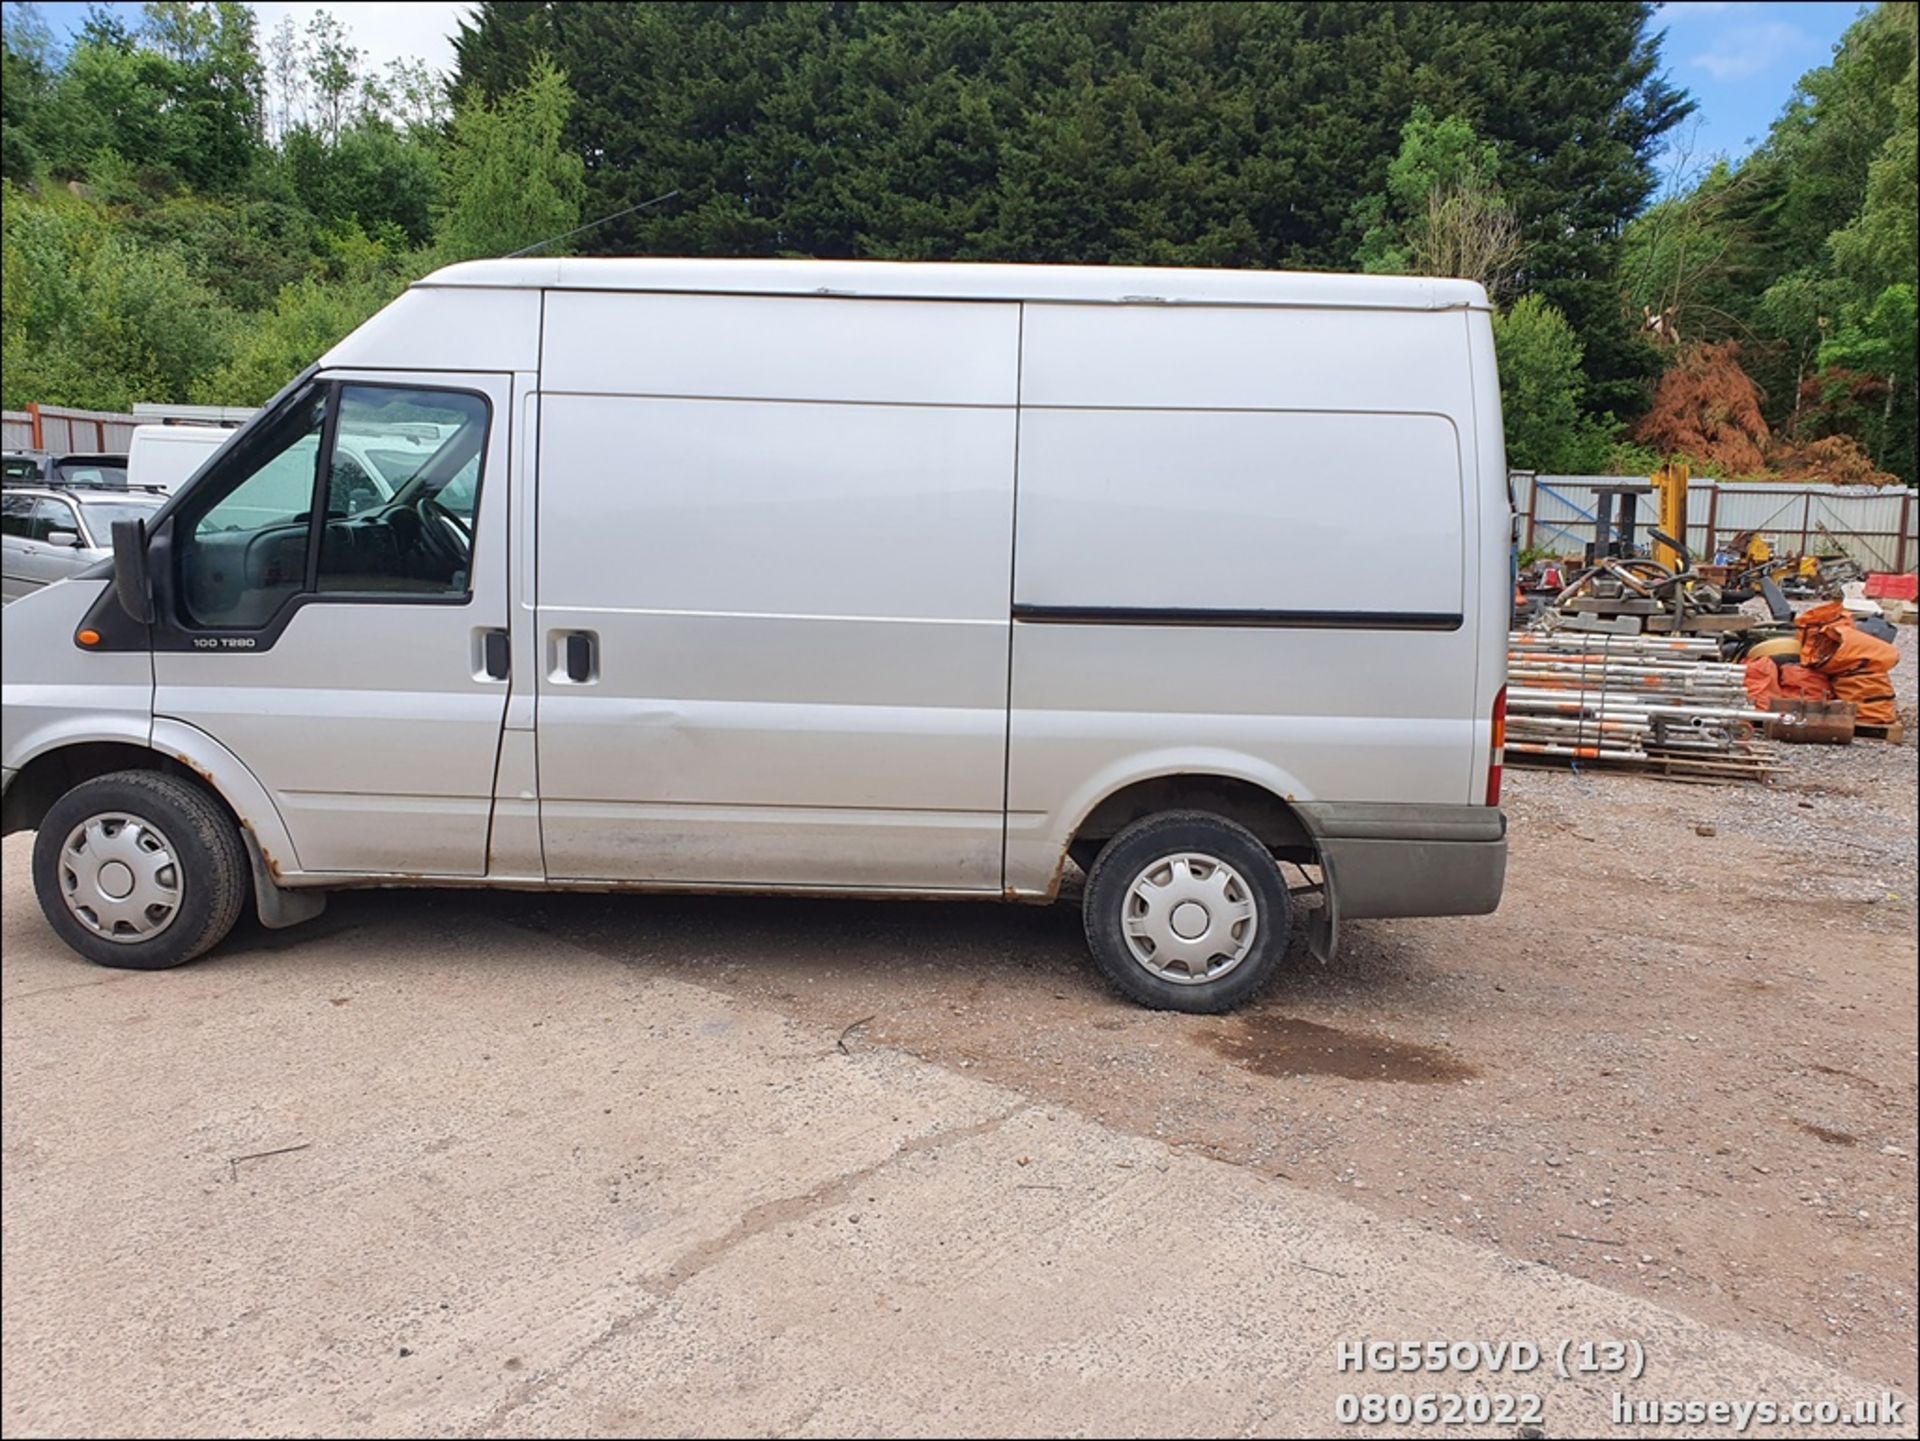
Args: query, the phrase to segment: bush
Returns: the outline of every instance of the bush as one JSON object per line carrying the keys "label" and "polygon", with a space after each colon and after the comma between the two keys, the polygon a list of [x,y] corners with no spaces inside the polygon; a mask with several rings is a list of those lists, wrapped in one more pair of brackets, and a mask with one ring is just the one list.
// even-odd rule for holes
{"label": "bush", "polygon": [[1614,426],[1585,415],[1581,409],[1585,393],[1582,346],[1563,315],[1537,296],[1527,296],[1493,319],[1509,466],[1549,474],[1596,474],[1607,464]]}
{"label": "bush", "polygon": [[4,188],[3,332],[5,362],[0,391],[10,409],[32,402],[124,411],[134,402],[187,400],[195,378],[225,360],[236,318],[191,272],[176,249],[148,244],[120,229],[100,206],[57,189],[37,198],[8,184]]}
{"label": "bush", "polygon": [[252,318],[231,359],[195,384],[194,398],[201,403],[233,406],[260,404],[395,297],[427,266],[423,256],[385,246],[353,227],[328,238],[328,258],[321,270],[281,289],[268,310]]}

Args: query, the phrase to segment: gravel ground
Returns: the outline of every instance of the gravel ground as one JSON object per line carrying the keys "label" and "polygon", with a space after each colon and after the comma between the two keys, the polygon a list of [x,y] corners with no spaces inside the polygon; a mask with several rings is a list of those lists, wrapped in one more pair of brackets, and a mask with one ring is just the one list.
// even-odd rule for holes
{"label": "gravel ground", "polygon": [[[1888,1383],[1915,1388],[1916,1223],[1915,740],[1781,749],[1782,773],[1773,786],[1680,784],[1637,775],[1525,770],[1508,773],[1513,848],[1507,897],[1494,917],[1355,924],[1330,967],[1296,952],[1294,968],[1251,1008],[1227,1019],[1159,1015],[1116,1002],[1089,971],[1074,908],[615,897],[486,897],[504,920],[571,939],[624,962],[736,990],[801,1017],[853,1027],[852,1039],[907,1050],[1154,1137],[1639,1294]],[[1902,628],[1896,685],[1910,722],[1914,709],[1915,629]]]}
{"label": "gravel ground", "polygon": [[1117,1000],[1091,973],[1074,907],[442,892],[343,893],[312,929],[235,938],[299,974],[308,938],[360,931],[370,954],[405,946],[414,926],[472,916],[571,941],[608,958],[610,979],[672,976],[831,1027],[851,1052],[868,1045],[909,1052],[1131,1131],[1617,1288],[1911,1392],[1916,1389],[1916,863],[1915,628],[1902,628],[1896,685],[1910,728],[1904,744],[1781,748],[1782,772],[1773,785],[1684,785],[1630,774],[1509,771],[1512,858],[1505,902],[1493,917],[1353,924],[1337,962],[1320,966],[1296,947],[1292,966],[1255,1005],[1229,1018],[1152,1014]]}

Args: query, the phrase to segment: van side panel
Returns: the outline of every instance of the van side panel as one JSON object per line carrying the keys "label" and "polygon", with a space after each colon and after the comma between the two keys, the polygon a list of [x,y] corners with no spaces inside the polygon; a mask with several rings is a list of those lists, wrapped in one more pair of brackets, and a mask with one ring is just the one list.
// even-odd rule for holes
{"label": "van side panel", "polygon": [[[1017,603],[1026,606],[1397,612],[1458,618],[1463,608],[1463,535],[1458,432],[1448,415],[1216,410],[1033,408],[1023,412]],[[1391,577],[1356,567],[1356,548],[1392,561]]]}
{"label": "van side panel", "polygon": [[[550,878],[992,892],[1000,889],[1018,307],[835,300],[551,293],[548,300],[538,486],[538,622],[542,644],[537,726],[543,845]],[[563,636],[574,630],[595,636],[598,673],[585,684],[566,679]]]}
{"label": "van side panel", "polygon": [[1077,821],[1112,789],[1148,775],[1206,771],[1250,779],[1295,802],[1466,804],[1476,732],[1481,597],[1464,436],[1476,422],[1460,312],[1028,305],[1025,322],[1009,763],[1008,887],[1044,892]]}

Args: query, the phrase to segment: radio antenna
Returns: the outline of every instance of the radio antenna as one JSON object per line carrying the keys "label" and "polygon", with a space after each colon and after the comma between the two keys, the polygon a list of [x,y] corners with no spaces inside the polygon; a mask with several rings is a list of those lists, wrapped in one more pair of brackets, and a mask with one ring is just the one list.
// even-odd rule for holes
{"label": "radio antenna", "polygon": [[558,235],[542,240],[501,258],[506,259],[521,258],[551,245],[613,221],[663,203],[680,195],[681,191],[677,188],[666,193],[595,220]]}

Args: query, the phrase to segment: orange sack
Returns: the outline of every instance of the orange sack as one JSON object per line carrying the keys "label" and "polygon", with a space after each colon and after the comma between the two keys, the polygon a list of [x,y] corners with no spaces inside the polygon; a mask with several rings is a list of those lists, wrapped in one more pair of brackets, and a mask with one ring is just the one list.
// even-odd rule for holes
{"label": "orange sack", "polygon": [[1762,657],[1746,661],[1744,684],[1751,706],[1756,710],[1767,710],[1771,708],[1771,702],[1784,694],[1779,681],[1779,668],[1773,657]]}
{"label": "orange sack", "polygon": [[1744,684],[1751,706],[1757,710],[1778,709],[1776,702],[1783,700],[1802,700],[1825,701],[1834,698],[1833,686],[1824,675],[1799,665],[1781,664],[1770,656],[1747,661]]}
{"label": "orange sack", "polygon": [[1834,699],[1834,685],[1822,674],[1799,665],[1783,664],[1778,667],[1778,683],[1780,690],[1786,698],[1819,701]]}
{"label": "orange sack", "polygon": [[1841,603],[1832,602],[1813,608],[1798,617],[1802,664],[1830,681],[1834,698],[1852,703],[1858,721],[1869,725],[1892,725],[1896,717],[1889,674],[1899,658],[1895,646],[1859,631]]}

